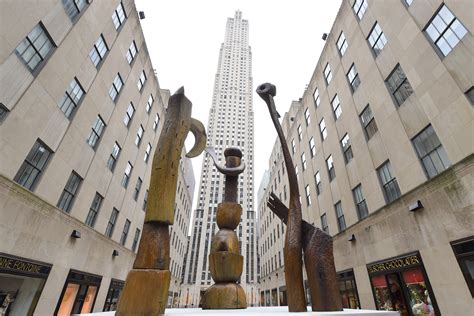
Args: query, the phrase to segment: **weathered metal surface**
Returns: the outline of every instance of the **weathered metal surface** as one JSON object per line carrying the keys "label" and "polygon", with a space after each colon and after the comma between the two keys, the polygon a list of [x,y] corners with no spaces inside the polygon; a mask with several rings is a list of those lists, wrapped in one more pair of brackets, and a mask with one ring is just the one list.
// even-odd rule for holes
{"label": "weathered metal surface", "polygon": [[301,240],[302,226],[302,221],[301,206],[299,200],[299,195],[298,184],[295,170],[282,128],[278,120],[279,115],[276,110],[275,104],[273,98],[276,94],[276,87],[268,82],[259,86],[256,91],[259,96],[266,102],[272,120],[278,135],[280,141],[288,177],[290,190],[290,198],[284,251],[285,271],[285,278],[287,290],[287,295],[288,307],[290,312],[306,312],[306,302],[303,282],[302,259],[302,244]]}
{"label": "weathered metal surface", "polygon": [[246,308],[247,306],[245,293],[240,285],[236,283],[239,280],[243,270],[243,256],[240,255],[240,249],[238,239],[234,230],[239,224],[242,211],[241,207],[237,202],[237,193],[238,177],[240,173],[244,171],[245,166],[241,160],[242,154],[240,150],[236,148],[228,148],[223,152],[226,159],[226,166],[219,166],[217,156],[212,147],[206,147],[206,152],[208,152],[212,158],[217,169],[226,176],[226,184],[224,197],[224,201],[218,205],[217,218],[217,222],[220,229],[212,239],[209,257],[209,266],[211,275],[216,284],[207,289],[204,295],[202,303],[203,309],[239,309]]}
{"label": "weathered metal surface", "polygon": [[170,263],[170,246],[165,246],[170,244],[169,228],[168,224],[157,222],[149,222],[144,224],[142,232],[142,239],[140,243],[135,261],[133,267],[135,269],[151,269],[168,270]]}
{"label": "weathered metal surface", "polygon": [[[303,220],[302,223],[302,238],[305,266],[308,278],[308,283],[310,288],[312,311],[342,311],[342,302],[339,290],[333,254],[333,245],[331,236]],[[271,193],[266,206],[286,224],[288,217],[288,209],[279,199],[274,193]]]}

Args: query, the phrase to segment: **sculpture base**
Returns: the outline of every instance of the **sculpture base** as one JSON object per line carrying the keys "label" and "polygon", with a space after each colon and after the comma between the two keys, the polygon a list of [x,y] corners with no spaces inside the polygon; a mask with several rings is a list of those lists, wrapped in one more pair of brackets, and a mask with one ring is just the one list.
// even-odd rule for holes
{"label": "sculpture base", "polygon": [[246,296],[244,291],[242,287],[238,284],[232,283],[221,284],[215,284],[208,288],[205,293],[203,297],[202,305],[202,309],[243,309],[247,308]]}
{"label": "sculpture base", "polygon": [[115,316],[153,316],[164,315],[167,301],[171,275],[170,271],[166,270],[133,269],[128,273],[125,286],[121,295],[121,297],[127,297],[126,301],[122,298],[119,302]]}

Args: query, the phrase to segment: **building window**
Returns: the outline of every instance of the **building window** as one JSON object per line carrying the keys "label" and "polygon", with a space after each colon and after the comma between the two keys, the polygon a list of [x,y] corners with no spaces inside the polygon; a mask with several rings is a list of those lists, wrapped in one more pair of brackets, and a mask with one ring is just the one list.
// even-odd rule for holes
{"label": "building window", "polygon": [[321,224],[322,230],[329,234],[329,231],[327,221],[326,213],[325,213],[320,216],[321,222]]}
{"label": "building window", "polygon": [[95,150],[97,145],[104,130],[105,124],[100,115],[96,118],[96,120],[93,126],[90,134],[87,141],[90,146]]}
{"label": "building window", "polygon": [[117,160],[121,151],[121,147],[119,146],[117,142],[115,142],[113,146],[113,148],[108,160],[107,165],[108,169],[111,171],[113,171],[115,167]]}
{"label": "building window", "polygon": [[391,202],[399,197],[400,197],[401,193],[396,179],[392,174],[390,162],[391,161],[387,161],[380,167],[377,170],[380,181],[383,188],[385,199],[387,203]]}
{"label": "building window", "polygon": [[448,168],[451,164],[444,149],[435,132],[432,126],[430,125],[427,127],[416,136],[412,140],[413,144],[416,150],[417,154],[423,165],[425,172],[430,179]]}
{"label": "building window", "polygon": [[348,134],[346,133],[344,136],[340,141],[344,157],[346,164],[350,161],[352,160],[353,156],[350,139]]}
{"label": "building window", "polygon": [[147,163],[151,152],[152,146],[149,142],[148,144],[145,152],[144,159],[145,163]]}
{"label": "building window", "polygon": [[114,80],[110,89],[109,90],[109,95],[114,103],[116,100],[116,99],[120,92],[123,86],[123,81],[119,72],[117,75]]}
{"label": "building window", "polygon": [[9,112],[9,110],[4,104],[0,102],[0,122],[2,122],[2,120],[6,117]]}
{"label": "building window", "polygon": [[64,114],[68,119],[73,115],[84,95],[84,91],[77,79],[78,78],[74,78],[69,85],[68,89],[66,90],[65,94],[59,103],[58,106]]}
{"label": "building window", "polygon": [[339,99],[337,94],[336,94],[331,102],[335,119],[336,121],[342,114],[342,107],[341,107]]}
{"label": "building window", "polygon": [[379,22],[376,22],[369,35],[368,40],[373,51],[376,57],[377,57],[387,42],[387,40],[381,28],[378,23]]}
{"label": "building window", "polygon": [[332,155],[330,155],[326,160],[328,172],[330,182],[331,181],[335,178],[335,170],[334,168]]}
{"label": "building window", "polygon": [[81,272],[74,270],[70,270],[68,275],[57,307],[54,315],[69,315],[76,314],[91,313],[93,309],[101,282],[102,277],[95,275]]}
{"label": "building window", "polygon": [[126,114],[124,117],[123,121],[125,125],[125,126],[129,127],[129,125],[133,117],[135,110],[135,109],[132,102],[131,101],[127,109]]}
{"label": "building window", "polygon": [[128,162],[124,172],[124,175],[122,181],[122,186],[125,188],[127,188],[129,181],[130,177],[133,167],[131,163],[129,162]]}
{"label": "building window", "polygon": [[112,212],[107,225],[105,233],[105,236],[112,238],[111,237],[113,233],[116,222],[118,217],[119,211],[115,208],[113,208]]}
{"label": "building window", "polygon": [[155,132],[159,124],[160,118],[161,117],[157,114],[156,113],[155,119],[153,123],[153,128],[152,128]]}
{"label": "building window", "polygon": [[378,130],[377,125],[376,123],[369,105],[367,105],[367,106],[362,112],[360,116],[360,120],[364,130],[366,137],[368,141]]}
{"label": "building window", "polygon": [[134,188],[133,198],[136,202],[137,201],[142,184],[142,179],[139,177],[138,177],[135,189]]}
{"label": "building window", "polygon": [[399,106],[412,94],[413,90],[407,78],[400,65],[398,64],[389,76],[386,81],[389,90],[391,94],[395,100],[398,106]]}
{"label": "building window", "polygon": [[307,185],[305,186],[305,190],[306,198],[307,206],[311,206],[311,200],[310,189],[309,185]]}
{"label": "building window", "polygon": [[339,272],[337,273],[338,279],[338,285],[342,301],[343,308],[354,309],[360,309],[360,306],[357,289],[353,270],[349,270],[351,271]]}
{"label": "building window", "polygon": [[354,12],[355,12],[359,19],[360,20],[362,19],[368,7],[367,0],[355,0],[354,4],[353,5]]}
{"label": "building window", "polygon": [[69,178],[61,195],[57,204],[57,207],[68,213],[69,213],[72,207],[75,198],[79,188],[80,184],[83,179],[73,170]]}
{"label": "building window", "polygon": [[326,84],[329,85],[329,83],[330,83],[332,79],[332,75],[331,70],[329,63],[327,63],[324,69],[324,71],[323,71]]}
{"label": "building window", "polygon": [[143,205],[142,206],[142,210],[145,211],[146,209],[148,197],[148,190],[146,190],[144,197]]}
{"label": "building window", "polygon": [[324,118],[320,121],[319,125],[321,137],[323,141],[327,138],[327,132],[326,125],[324,119]]}
{"label": "building window", "polygon": [[123,231],[121,236],[120,243],[121,245],[125,245],[127,239],[130,226],[130,224],[131,222],[127,219],[124,225]]}
{"label": "building window", "polygon": [[348,46],[344,33],[343,34],[342,30],[336,44],[339,51],[341,58],[345,53],[346,51]]}
{"label": "building window", "polygon": [[301,159],[303,171],[306,170],[307,167],[305,155],[304,151],[301,155]]}
{"label": "building window", "polygon": [[127,52],[126,57],[129,64],[131,64],[135,58],[135,57],[137,53],[137,49],[135,41],[133,40]]}
{"label": "building window", "polygon": [[316,155],[316,151],[315,142],[313,137],[312,136],[309,142],[309,146],[311,155],[311,157],[314,157]]}
{"label": "building window", "polygon": [[320,195],[322,191],[322,185],[321,180],[320,173],[318,170],[314,176],[316,185],[316,189],[317,195]]}
{"label": "building window", "polygon": [[21,166],[14,179],[17,183],[21,185],[30,190],[33,190],[35,187],[45,169],[46,165],[52,154],[52,150],[50,149],[43,143],[38,139],[35,143]]}
{"label": "building window", "polygon": [[144,130],[143,126],[141,125],[140,125],[138,130],[137,133],[135,141],[136,146],[139,146],[141,142],[143,136]]}
{"label": "building window", "polygon": [[363,195],[362,188],[360,184],[352,190],[354,199],[356,206],[358,218],[360,220],[367,217],[368,215],[368,210],[365,198]]}
{"label": "building window", "polygon": [[342,208],[341,200],[335,204],[336,217],[337,219],[338,228],[339,232],[340,232],[346,229],[346,225]]}
{"label": "building window", "polygon": [[149,113],[151,109],[154,102],[154,99],[151,93],[150,95],[146,105],[146,112]]}
{"label": "building window", "polygon": [[124,8],[122,3],[121,2],[115,10],[112,16],[112,20],[117,31],[119,29],[125,20],[126,19],[126,15],[124,11]]}
{"label": "building window", "polygon": [[103,197],[97,192],[96,192],[85,221],[85,224],[91,227],[94,227],[96,219],[102,203],[103,199]]}
{"label": "building window", "polygon": [[410,6],[412,4],[413,0],[404,0],[405,4],[408,6]]}
{"label": "building window", "polygon": [[49,35],[41,22],[33,28],[33,29],[19,44],[16,49],[16,53],[24,62],[31,72],[35,71],[40,64],[46,60],[52,50],[54,45]]}
{"label": "building window", "polygon": [[102,34],[101,34],[97,40],[89,54],[89,56],[93,64],[97,67],[101,63],[104,58],[106,53],[107,53],[108,49],[107,45]]}
{"label": "building window", "polygon": [[315,90],[313,95],[316,108],[317,107],[319,107],[320,103],[320,97],[319,92],[317,87],[316,90]]}
{"label": "building window", "polygon": [[300,142],[302,139],[302,129],[301,125],[298,125],[297,131],[298,133],[298,138]]}
{"label": "building window", "polygon": [[358,75],[357,68],[356,70],[355,64],[352,64],[352,65],[348,73],[347,72],[347,76],[349,83],[350,83],[352,92],[355,92],[360,84],[360,79]]}
{"label": "building window", "polygon": [[144,70],[142,70],[141,75],[140,73],[139,79],[137,83],[137,87],[140,92],[141,92],[145,83],[147,79],[146,75]]}
{"label": "building window", "polygon": [[474,237],[470,237],[460,241],[452,242],[451,245],[463,275],[473,298],[474,296],[474,250]]}
{"label": "building window", "polygon": [[115,311],[117,307],[118,303],[118,300],[121,293],[125,284],[125,282],[123,281],[112,279],[109,288],[105,302],[104,308],[103,311]]}
{"label": "building window", "polygon": [[305,118],[306,126],[309,126],[310,122],[310,115],[309,110],[307,107],[304,113]]}
{"label": "building window", "polygon": [[75,21],[81,11],[85,8],[87,4],[87,0],[63,0],[63,5],[66,12],[71,20],[71,21]]}
{"label": "building window", "polygon": [[141,233],[140,229],[136,228],[136,230],[133,241],[132,246],[132,248],[131,248],[133,252],[135,252],[140,238],[140,233]]}
{"label": "building window", "polygon": [[[474,86],[471,86],[468,91],[467,90],[465,94],[469,101],[470,101],[471,105],[474,105]],[[0,115],[0,121],[1,119],[1,113]]]}
{"label": "building window", "polygon": [[447,56],[451,51],[460,41],[467,33],[466,29],[447,7],[444,3],[435,16],[431,21],[427,27],[426,31],[431,39],[436,45],[440,50],[444,56]]}

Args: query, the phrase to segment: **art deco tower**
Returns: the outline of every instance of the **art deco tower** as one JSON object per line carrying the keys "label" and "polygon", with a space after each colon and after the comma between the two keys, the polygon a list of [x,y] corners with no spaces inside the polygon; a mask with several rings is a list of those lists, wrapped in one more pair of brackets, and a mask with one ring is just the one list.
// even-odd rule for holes
{"label": "art deco tower", "polygon": [[[241,255],[245,256],[242,276],[240,282],[247,294],[247,301],[249,305],[255,305],[257,298],[256,288],[257,278],[256,228],[253,200],[253,127],[254,122],[252,100],[251,50],[249,44],[248,20],[242,19],[242,12],[236,10],[234,18],[228,18],[226,26],[225,39],[220,49],[217,73],[215,77],[215,81],[211,108],[209,114],[208,131],[208,146],[213,146],[218,154],[221,165],[225,164],[223,152],[227,147],[238,147],[242,151],[246,169],[239,177],[238,190],[238,202],[243,208],[241,223],[236,230],[239,238]],[[209,271],[209,263],[208,258],[212,236],[217,232],[216,217],[217,205],[223,198],[225,184],[224,175],[218,172],[214,166],[210,157],[206,156],[203,161],[197,205],[187,259],[186,270],[183,282],[189,286],[181,293],[182,305],[199,305],[200,293],[210,286],[212,281]]]}

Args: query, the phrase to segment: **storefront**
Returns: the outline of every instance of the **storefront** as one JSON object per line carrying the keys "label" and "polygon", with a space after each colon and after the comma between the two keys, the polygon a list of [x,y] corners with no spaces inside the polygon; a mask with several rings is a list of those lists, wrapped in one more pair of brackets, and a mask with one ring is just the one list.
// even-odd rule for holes
{"label": "storefront", "polygon": [[286,286],[283,286],[279,287],[279,306],[287,306]]}
{"label": "storefront", "polygon": [[337,273],[338,279],[338,284],[343,306],[344,308],[355,309],[360,309],[360,303],[358,295],[356,283],[353,270],[351,268],[350,270],[342,271]]}
{"label": "storefront", "polygon": [[402,256],[388,259],[367,265],[376,307],[380,310],[399,311],[401,316],[431,316],[440,315],[440,313],[427,276],[424,268],[420,254],[417,252]]}
{"label": "storefront", "polygon": [[117,306],[119,297],[121,292],[122,292],[125,282],[124,281],[112,279],[110,284],[103,311],[115,311]]}
{"label": "storefront", "polygon": [[11,314],[22,315],[33,315],[35,309],[47,278],[51,270],[51,265],[44,263],[27,259],[0,253],[0,315],[7,315]]}
{"label": "storefront", "polygon": [[74,270],[70,270],[61,295],[57,305],[55,315],[62,316],[68,316],[71,314],[79,314],[92,312],[100,285],[102,277],[95,275]]}

